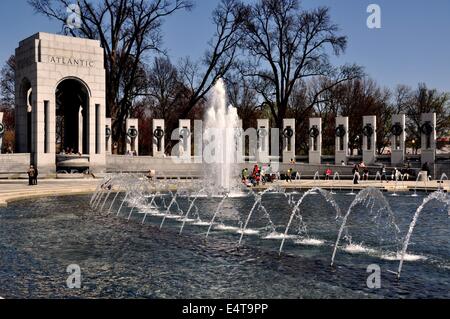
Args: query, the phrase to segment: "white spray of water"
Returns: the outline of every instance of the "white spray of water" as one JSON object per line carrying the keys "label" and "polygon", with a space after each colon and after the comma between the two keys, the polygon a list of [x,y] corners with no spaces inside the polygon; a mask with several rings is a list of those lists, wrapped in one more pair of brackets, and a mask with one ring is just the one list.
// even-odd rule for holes
{"label": "white spray of water", "polygon": [[227,98],[225,85],[222,79],[219,79],[213,88],[210,97],[209,107],[205,116],[204,141],[207,148],[213,140],[214,145],[213,150],[210,154],[211,148],[204,152],[205,161],[207,166],[205,170],[208,174],[207,178],[215,184],[215,186],[229,192],[236,186],[237,180],[233,177],[236,175],[235,168],[237,150],[236,135],[236,131],[239,127],[239,120],[236,108],[227,104]]}
{"label": "white spray of water", "polygon": [[[438,192],[433,193],[423,200],[422,205],[417,209],[409,228],[408,232],[406,236],[403,244],[403,248],[401,252],[401,256],[397,275],[399,279],[401,274],[403,264],[406,259],[407,255],[407,251],[409,244],[410,240],[421,213],[427,204],[432,201],[435,200],[442,203],[450,209],[450,199],[448,198],[447,194],[441,191],[436,191]],[[449,211],[449,217],[450,215],[450,210]]]}

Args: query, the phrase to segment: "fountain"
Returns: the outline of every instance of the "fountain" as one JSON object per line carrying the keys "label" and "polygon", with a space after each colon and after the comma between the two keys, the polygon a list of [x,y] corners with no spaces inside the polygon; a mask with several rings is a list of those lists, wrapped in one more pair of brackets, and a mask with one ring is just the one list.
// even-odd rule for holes
{"label": "fountain", "polygon": [[[241,235],[239,240],[238,247],[240,247],[244,236],[247,232],[247,228],[255,210],[259,209],[263,210],[265,216],[268,220],[269,221],[272,233],[275,232],[275,227],[271,219],[269,214],[262,204],[262,199],[264,195],[270,192],[273,192],[274,189],[270,188],[259,194],[254,194],[255,198],[255,202],[249,214],[241,231]],[[291,201],[291,200],[289,196],[289,205]]]}
{"label": "fountain", "polygon": [[195,203],[200,196],[206,191],[206,188],[204,188],[197,192],[197,193],[192,201],[190,206],[185,215],[183,219],[183,222],[180,231],[180,236],[182,233],[186,223],[189,219],[188,218],[191,211],[195,205]]}
{"label": "fountain", "polygon": [[279,254],[281,255],[285,242],[288,237],[289,230],[295,217],[297,216],[300,222],[300,226],[307,237],[307,225],[303,221],[303,217],[300,213],[300,207],[306,197],[310,195],[320,193],[324,197],[327,202],[331,203],[336,212],[336,219],[339,219],[341,215],[339,207],[333,198],[330,193],[320,188],[315,188],[306,192],[297,203],[293,210],[286,228],[279,250]]}
{"label": "fountain", "polygon": [[352,187],[351,192],[346,194],[346,195],[351,196],[356,196],[354,184],[354,179],[355,181],[358,177],[358,182],[359,180],[359,173],[357,172],[355,172],[353,176]]}
{"label": "fountain", "polygon": [[[416,179],[414,190],[414,194],[410,196],[414,197],[418,197],[417,190],[419,182],[420,181],[422,176],[423,176],[424,172],[419,172]],[[427,178],[425,178],[425,188],[427,188]]]}
{"label": "fountain", "polygon": [[236,191],[238,187],[236,173],[237,154],[236,131],[239,127],[239,119],[237,113],[237,109],[230,105],[227,107],[227,99],[225,85],[223,80],[219,79],[213,88],[210,97],[209,109],[206,111],[204,132],[203,136],[205,148],[204,155],[205,171],[208,175],[205,179],[213,181],[218,191],[224,191],[228,193]]}
{"label": "fountain", "polygon": [[206,238],[208,238],[215,221],[216,218],[220,211],[221,211],[225,201],[228,197],[227,193],[223,198],[218,207],[210,223],[209,228],[206,235]]}
{"label": "fountain", "polygon": [[448,177],[444,172],[441,176],[441,177],[439,181],[439,189],[442,189],[443,191],[444,187],[444,182],[445,180],[448,181]]}
{"label": "fountain", "polygon": [[[320,188],[320,172],[314,174],[314,188],[307,191],[299,198],[294,196],[299,192],[288,193],[278,184],[259,193],[241,191],[237,170],[236,130],[240,128],[236,109],[226,104],[226,95],[224,81],[218,80],[211,93],[209,106],[206,113],[203,138],[204,144],[204,165],[205,178],[197,183],[191,178],[186,186],[181,179],[160,181],[149,180],[145,177],[134,174],[107,175],[98,186],[90,201],[91,209],[102,213],[109,204],[108,215],[115,210],[118,217],[125,209],[128,213],[127,221],[131,221],[134,214],[143,214],[141,225],[145,224],[147,220],[154,225],[162,217],[159,229],[175,227],[181,236],[187,225],[207,227],[206,238],[209,238],[213,230],[225,233],[239,234],[238,249],[242,245],[246,235],[252,243],[259,238],[275,240],[281,240],[278,252],[281,256],[287,239],[293,239],[294,243],[309,246],[318,246],[331,241],[333,249],[331,261],[333,267],[342,238],[348,243],[343,249],[352,253],[361,253],[386,260],[401,260],[397,274],[399,278],[413,231],[419,215],[426,204],[434,199],[450,205],[448,197],[441,191],[430,195],[417,210],[403,244],[403,248],[400,254],[399,228],[385,196],[376,188],[367,188],[355,195],[355,185],[349,195],[357,196],[351,203],[345,216],[341,215],[341,210],[334,197],[345,196],[336,192],[334,182],[341,180],[338,172],[334,174],[330,193]],[[331,214],[328,209],[319,221],[305,221],[303,208],[309,203],[305,199],[314,194],[320,195],[332,206]],[[242,209],[236,209],[241,203],[245,203],[245,210],[250,209],[247,215],[242,216]],[[366,236],[370,242],[356,241],[351,237]],[[364,211],[361,215],[354,212],[359,205],[364,205]],[[283,196],[288,205],[280,204],[278,196]],[[396,196],[398,180],[396,176],[394,194]],[[413,197],[417,196],[418,176]],[[324,237],[316,237],[323,232],[329,233]],[[382,179],[379,171],[374,180]],[[276,232],[279,227],[283,227],[284,233]],[[270,206],[274,201],[279,207],[275,208]],[[297,173],[296,180],[301,180],[301,174]],[[441,178],[441,182],[447,179],[445,173]],[[362,220],[361,225],[353,226]],[[239,227],[233,225],[237,220]],[[282,216],[290,217],[287,221]],[[173,219],[173,223],[165,223]]]}
{"label": "fountain", "polygon": [[[359,193],[350,206],[343,220],[332,255],[331,266],[334,266],[335,259],[340,241],[345,231],[346,233],[344,237],[348,242],[348,246],[353,247],[352,239],[346,227],[350,216],[356,206],[361,204],[366,206],[370,219],[380,232],[377,239],[381,242],[380,246],[383,245],[385,241],[393,241],[396,246],[399,240],[398,236],[400,232],[400,230],[395,221],[395,216],[391,209],[389,204],[383,194],[377,188],[367,188]],[[369,252],[374,252],[374,250],[370,248],[366,248],[360,249]],[[380,208],[376,210],[374,205],[380,205]]]}
{"label": "fountain", "polygon": [[[336,238],[330,264],[334,265],[338,250],[342,248],[346,253],[367,255],[389,261],[400,261],[398,271],[394,273],[399,277],[405,260],[412,261],[426,259],[425,257],[407,254],[410,241],[418,219],[424,207],[433,199],[450,206],[450,199],[441,189],[426,198],[417,210],[405,239],[400,241],[399,230],[394,215],[384,195],[376,188],[368,188],[361,191],[351,203],[345,216],[341,215],[340,209],[331,193],[317,187],[305,192],[298,200],[293,198],[297,192],[291,193],[277,185],[259,193],[251,191],[244,200],[254,199],[249,213],[242,219],[238,216],[239,227],[232,226],[226,221],[218,223],[216,219],[223,214],[230,216],[225,204],[230,200],[229,193],[216,195],[217,186],[191,183],[191,189],[185,189],[181,180],[175,181],[175,185],[167,181],[150,181],[142,176],[130,174],[119,174],[114,176],[108,176],[102,181],[91,199],[91,206],[94,211],[103,212],[104,208],[109,206],[108,214],[115,210],[115,203],[120,202],[117,212],[118,217],[127,206],[128,217],[124,218],[130,222],[133,214],[144,214],[141,224],[145,224],[147,217],[162,217],[161,229],[168,218],[174,220],[175,224],[180,223],[179,234],[182,234],[186,224],[208,227],[206,238],[210,237],[212,230],[240,234],[237,247],[241,247],[245,236],[265,239],[282,240],[277,253],[282,254],[287,239],[292,239],[294,243],[304,246],[322,246],[328,239],[321,237],[312,238],[304,214],[301,209],[307,197],[314,194],[320,194],[330,204],[336,214],[333,220],[342,221],[339,228],[336,223]],[[267,197],[270,202],[274,201],[273,196],[284,196],[288,205],[279,204],[284,209],[290,209],[290,215],[283,233],[277,233],[275,224],[271,214],[276,212],[266,208],[263,199]],[[200,217],[198,204],[203,205],[203,199],[209,200],[219,198],[210,222],[203,221]],[[177,200],[187,199],[184,213]],[[292,232],[294,220],[298,220],[297,231]],[[332,226],[330,220],[324,225],[329,231]],[[170,191],[171,186],[177,186],[178,191]],[[360,205],[363,209],[356,214],[356,209]],[[312,226],[314,233],[318,230],[317,225]],[[341,239],[346,239],[346,245],[341,245]],[[355,220],[349,223],[350,216],[355,216]],[[361,240],[361,235],[370,241]],[[251,226],[253,219],[257,226]],[[335,174],[334,181],[340,176]],[[441,180],[445,180],[447,176],[442,176]],[[175,209],[177,214],[171,213]],[[205,207],[211,207],[210,203]]]}
{"label": "fountain", "polygon": [[[339,185],[341,185],[340,180],[340,174],[337,172],[336,171],[333,177],[333,183],[331,188],[331,192],[329,192],[333,195],[337,194],[334,191],[334,184],[336,181],[337,180],[339,181]],[[342,191],[342,186],[340,186],[340,191]]]}
{"label": "fountain", "polygon": [[421,213],[426,205],[430,202],[434,200],[438,201],[442,203],[449,208],[448,214],[450,218],[450,199],[447,194],[440,190],[433,193],[428,196],[428,197],[424,199],[422,203],[416,211],[414,215],[413,219],[409,227],[409,229],[404,241],[398,270],[397,277],[400,278],[402,268],[407,251],[410,241],[412,235]]}

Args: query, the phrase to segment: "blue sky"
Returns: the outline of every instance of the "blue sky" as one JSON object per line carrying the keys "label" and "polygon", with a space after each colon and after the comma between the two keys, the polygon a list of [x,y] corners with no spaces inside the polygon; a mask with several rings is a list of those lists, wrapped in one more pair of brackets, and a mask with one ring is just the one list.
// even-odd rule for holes
{"label": "blue sky", "polygon": [[[342,33],[348,36],[349,44],[346,53],[337,59],[335,63],[356,63],[365,67],[366,72],[383,86],[394,87],[398,84],[406,84],[415,87],[420,81],[443,91],[450,91],[450,0],[435,0],[431,1],[417,0],[303,0],[303,6],[312,8],[321,5],[330,6],[333,21],[341,27]],[[207,43],[213,32],[211,14],[219,0],[195,0],[196,6],[192,12],[180,12],[166,20],[163,28],[165,47],[174,62],[187,55],[195,59],[203,55]],[[61,26],[40,15],[35,15],[25,0],[0,0],[0,64],[4,62],[14,51],[20,40],[39,31],[60,33]],[[368,29],[366,25],[367,14],[366,9],[371,2],[380,5],[382,10],[382,28],[377,30]]]}

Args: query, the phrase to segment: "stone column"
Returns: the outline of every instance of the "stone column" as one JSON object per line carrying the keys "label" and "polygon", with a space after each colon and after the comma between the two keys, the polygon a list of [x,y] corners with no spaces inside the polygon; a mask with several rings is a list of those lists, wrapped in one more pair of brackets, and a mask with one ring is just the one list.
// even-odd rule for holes
{"label": "stone column", "polygon": [[283,139],[283,163],[290,163],[291,159],[295,160],[296,154],[295,155],[296,139],[296,123],[295,119],[284,119],[283,122],[283,129],[282,133]]}
{"label": "stone column", "polygon": [[191,122],[190,120],[179,120],[179,133],[180,137],[179,148],[179,155],[184,158],[189,159],[192,157],[191,140],[192,139]]}
{"label": "stone column", "polygon": [[105,150],[107,155],[111,155],[112,153],[112,119],[110,118],[106,118],[105,123],[105,140],[106,146]]}
{"label": "stone column", "polygon": [[106,134],[105,130],[106,122],[106,111],[104,93],[96,93],[100,95],[93,97],[90,103],[89,122],[89,159],[91,172],[98,173],[106,172]]}
{"label": "stone column", "polygon": [[349,150],[348,144],[349,144],[349,117],[336,117],[336,138],[335,161],[335,165],[341,165],[341,162],[347,163],[348,156]]}
{"label": "stone column", "polygon": [[243,122],[242,120],[238,120],[238,126],[236,130],[236,162],[239,163],[244,163],[245,161],[245,139],[243,127]]}
{"label": "stone column", "polygon": [[78,152],[82,154],[84,154],[83,145],[83,119],[82,108],[80,105],[80,108],[78,116]]}
{"label": "stone column", "polygon": [[376,116],[364,116],[363,119],[363,160],[367,165],[371,165],[375,164],[376,160],[376,154],[377,132],[376,134],[377,126],[377,120]]}
{"label": "stone column", "polygon": [[269,161],[269,140],[270,136],[269,131],[270,130],[269,125],[269,120],[265,119],[261,119],[257,120],[257,152],[256,157],[257,155],[257,162],[264,163],[268,163]]}
{"label": "stone column", "polygon": [[194,120],[193,139],[193,147],[194,163],[199,164],[201,164],[203,160],[203,121],[201,120]]}
{"label": "stone column", "polygon": [[137,155],[139,155],[139,146],[138,148],[139,142],[139,130],[138,119],[127,119],[126,122],[126,130],[127,134],[126,141],[126,153],[130,152],[132,153],[136,152]]}
{"label": "stone column", "polygon": [[436,117],[436,113],[425,113],[421,115],[421,125],[420,129],[421,137],[421,160],[422,164],[428,162],[428,164],[434,164],[436,159],[436,141],[437,137],[436,128],[437,121]]}
{"label": "stone column", "polygon": [[154,119],[153,122],[153,157],[160,158],[164,157],[165,153],[165,122],[164,120]]}
{"label": "stone column", "polygon": [[394,166],[399,165],[403,165],[405,160],[405,153],[406,131],[405,132],[406,124],[406,118],[405,114],[401,114],[392,116],[391,141],[391,149],[392,147],[391,154],[392,152],[391,159],[391,164]]}
{"label": "stone column", "polygon": [[55,102],[55,94],[52,87],[48,87],[49,82],[45,79],[40,79],[35,87],[33,85],[32,106],[32,116],[31,125],[32,137],[31,148],[32,154],[31,159],[32,163],[37,167],[41,176],[56,173],[56,125]]}
{"label": "stone column", "polygon": [[321,164],[322,148],[322,118],[310,118],[310,127],[309,136],[310,140],[309,145],[309,164]]}

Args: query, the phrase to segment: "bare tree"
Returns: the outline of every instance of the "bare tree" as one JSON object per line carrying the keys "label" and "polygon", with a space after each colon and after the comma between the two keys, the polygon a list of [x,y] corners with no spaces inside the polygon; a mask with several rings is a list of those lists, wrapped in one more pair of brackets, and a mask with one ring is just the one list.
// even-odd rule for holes
{"label": "bare tree", "polygon": [[159,57],[154,59],[154,61],[148,73],[148,81],[149,87],[147,95],[147,101],[151,114],[154,118],[158,118],[170,121],[169,117],[176,115],[177,108],[180,107],[179,103],[184,94],[183,85],[180,81],[177,68],[173,65],[169,59],[165,57]]}
{"label": "bare tree", "polygon": [[249,16],[243,31],[245,35],[244,47],[250,57],[254,57],[253,63],[247,63],[245,74],[259,79],[258,91],[270,107],[274,119],[278,127],[282,127],[282,122],[288,112],[290,99],[298,82],[317,77],[326,77],[335,80],[315,93],[308,106],[304,108],[303,112],[297,119],[302,121],[314,106],[321,101],[322,94],[338,84],[360,76],[362,72],[358,66],[346,66],[336,69],[329,62],[327,50],[331,49],[337,56],[345,50],[347,42],[346,36],[338,35],[339,28],[331,22],[328,9],[323,7],[309,11],[300,9],[299,0],[258,0],[256,4],[248,6]]}
{"label": "bare tree", "polygon": [[258,100],[258,95],[249,79],[236,72],[228,74],[225,78],[225,81],[227,85],[227,91],[230,104],[237,108],[239,117],[244,120],[243,123],[245,129],[252,127],[256,127],[256,120],[261,115],[262,109],[261,103]]}
{"label": "bare tree", "polygon": [[204,100],[206,96],[218,79],[223,78],[234,65],[238,49],[238,45],[244,35],[240,32],[242,23],[247,19],[247,13],[242,3],[238,0],[221,0],[219,5],[213,13],[213,21],[215,25],[215,33],[208,45],[209,47],[202,61],[194,62],[188,58],[184,59],[181,63],[179,69],[179,73],[185,85],[189,90],[188,101],[184,107],[180,110],[180,117],[187,117],[194,107],[200,102]]}
{"label": "bare tree", "polygon": [[166,152],[169,153],[172,146],[170,139],[172,130],[178,126],[179,113],[188,102],[189,90],[185,87],[180,78],[177,68],[171,62],[169,58],[165,57],[157,57],[148,71],[148,91],[143,103],[146,112],[146,116],[165,120],[166,126]]}
{"label": "bare tree", "polygon": [[15,141],[15,115],[14,111],[15,107],[15,57],[11,56],[6,62],[0,71],[0,112],[4,113],[3,119],[3,123],[5,127],[5,131],[3,135],[3,146],[4,150],[8,151],[14,149]]}
{"label": "bare tree", "polygon": [[415,91],[410,92],[408,101],[402,109],[402,111],[406,113],[408,119],[407,123],[408,137],[408,144],[413,148],[416,153],[421,146],[421,134],[420,130],[421,124],[421,113],[438,113],[436,129],[439,138],[448,134],[450,127],[450,94],[440,92],[437,90],[428,88],[425,83],[420,83]]}
{"label": "bare tree", "polygon": [[[143,76],[142,72],[143,68],[142,63],[148,53],[161,51],[162,39],[160,29],[164,18],[182,9],[190,9],[192,5],[191,0],[100,0],[94,4],[86,0],[78,0],[81,11],[81,27],[77,29],[64,28],[66,32],[74,36],[100,40],[105,56],[107,109],[113,119],[113,139],[119,142],[122,148],[125,135],[125,120],[130,114],[134,99],[142,93],[137,87],[142,84]],[[65,25],[67,16],[66,9],[71,1],[65,0],[29,0],[35,11],[57,20]]]}
{"label": "bare tree", "polygon": [[13,55],[7,60],[5,64],[2,68],[0,72],[0,92],[1,96],[0,99],[0,103],[5,107],[7,106],[14,109],[15,99],[15,56]]}

